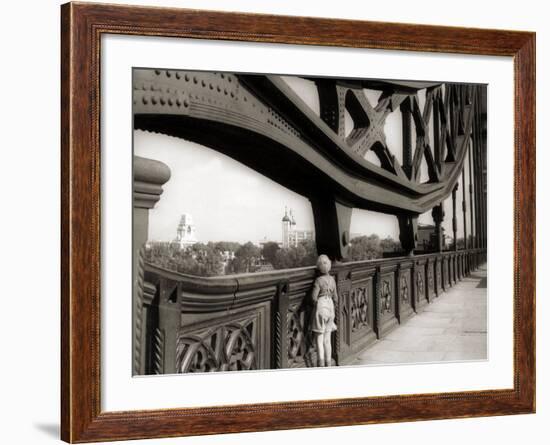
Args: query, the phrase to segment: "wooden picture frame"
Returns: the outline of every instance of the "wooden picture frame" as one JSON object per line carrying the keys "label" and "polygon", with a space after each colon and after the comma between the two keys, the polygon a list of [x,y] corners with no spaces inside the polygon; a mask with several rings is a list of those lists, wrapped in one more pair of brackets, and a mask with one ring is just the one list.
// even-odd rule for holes
{"label": "wooden picture frame", "polygon": [[[535,33],[526,32],[326,19],[94,4],[69,3],[62,6],[61,144],[62,148],[61,170],[62,233],[61,256],[61,333],[61,437],[68,443],[270,430],[529,413],[535,410]],[[156,36],[364,48],[485,55],[509,56],[514,58],[515,120],[514,239],[514,388],[510,389],[290,402],[122,412],[102,412],[100,400],[100,127],[100,39],[103,34]]]}

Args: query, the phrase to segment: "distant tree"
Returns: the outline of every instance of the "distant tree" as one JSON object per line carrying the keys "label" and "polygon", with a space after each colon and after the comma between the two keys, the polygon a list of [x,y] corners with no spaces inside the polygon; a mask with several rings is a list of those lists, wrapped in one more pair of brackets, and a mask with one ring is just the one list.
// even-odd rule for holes
{"label": "distant tree", "polygon": [[204,276],[213,276],[223,274],[223,259],[221,253],[210,243],[206,245],[199,243],[194,244],[191,249],[196,253],[195,258],[198,264],[198,271],[197,275]]}
{"label": "distant tree", "polygon": [[199,242],[193,244],[185,249],[186,252],[190,252],[196,255],[200,255],[207,249],[207,245],[203,243]]}
{"label": "distant tree", "polygon": [[200,275],[200,269],[198,261],[189,255],[182,255],[176,263],[176,269],[178,272],[193,275]]}
{"label": "distant tree", "polygon": [[[276,269],[293,268],[315,265],[317,257],[316,243],[312,240],[306,240],[295,246],[281,249],[276,242],[268,242],[261,249],[250,241],[242,245],[236,242],[225,241],[198,243],[183,248],[177,243],[160,242],[151,244],[146,251],[146,261],[164,268],[182,273],[199,276],[212,276],[228,274],[257,272],[262,265],[262,257]],[[234,252],[234,258],[228,258],[223,252]]]}
{"label": "distant tree", "polygon": [[275,261],[277,251],[280,249],[278,243],[274,242],[268,242],[263,245],[261,252],[262,257],[268,262],[272,264],[273,265]]}
{"label": "distant tree", "polygon": [[380,247],[382,250],[382,252],[393,252],[397,251],[401,249],[401,245],[399,241],[394,240],[391,236],[387,236],[387,237],[381,240],[380,241]]}
{"label": "distant tree", "polygon": [[291,248],[282,248],[277,251],[274,259],[272,264],[275,269],[286,269],[294,267],[294,264],[291,252]]}
{"label": "distant tree", "polygon": [[301,262],[301,266],[308,266],[315,265],[317,261],[318,254],[315,241],[313,240],[306,240],[301,242],[301,244],[305,250],[305,255]]}
{"label": "distant tree", "polygon": [[210,244],[197,243],[189,247],[181,248],[177,243],[155,243],[146,252],[146,260],[161,267],[183,273],[201,276],[213,276],[223,274],[223,259],[221,253]]}
{"label": "distant tree", "polygon": [[310,266],[315,264],[317,259],[317,252],[315,242],[311,240],[306,240],[298,244],[298,246],[293,246],[277,250],[273,263],[272,263],[275,269],[283,269]]}
{"label": "distant tree", "polygon": [[234,262],[238,273],[243,272],[253,272],[254,266],[259,263],[260,257],[261,255],[260,248],[249,241],[240,247],[235,253],[235,257]]}
{"label": "distant tree", "polygon": [[221,252],[216,249],[212,247],[208,247],[203,258],[204,276],[211,276],[222,275],[224,272],[224,263],[223,258]]}
{"label": "distant tree", "polygon": [[383,250],[382,249],[379,236],[375,234],[367,236],[361,236],[351,239],[351,259],[355,261],[372,259],[381,258]]}
{"label": "distant tree", "polygon": [[236,252],[241,246],[241,244],[237,242],[227,241],[219,241],[212,243],[214,247],[214,248],[222,252],[228,251],[231,252]]}
{"label": "distant tree", "polygon": [[150,247],[145,250],[145,260],[160,267],[166,268],[172,270],[176,270],[175,265],[173,260],[174,256],[177,251],[176,247],[171,246],[170,243],[164,242],[153,242]]}

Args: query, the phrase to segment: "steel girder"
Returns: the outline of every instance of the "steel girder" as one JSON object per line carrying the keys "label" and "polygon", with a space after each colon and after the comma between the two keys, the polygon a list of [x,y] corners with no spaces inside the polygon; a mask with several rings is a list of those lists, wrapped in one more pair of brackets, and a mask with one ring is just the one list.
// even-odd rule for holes
{"label": "steel girder", "polygon": [[[204,145],[227,155],[294,191],[310,199],[313,208],[318,250],[338,259],[346,258],[352,207],[357,207],[396,215],[400,219],[401,240],[407,250],[415,249],[416,216],[432,209],[450,195],[461,173],[471,134],[482,86],[476,85],[346,79],[307,78],[315,83],[319,98],[319,114],[313,111],[285,81],[281,76],[143,69],[135,69],[133,75],[134,128],[175,136]],[[413,149],[410,135],[404,136],[402,165],[386,144],[384,127],[387,115],[394,112],[401,113],[405,130],[407,120],[413,120],[417,143]],[[381,91],[378,103],[372,107],[363,92],[363,87]],[[427,163],[429,180],[420,183],[420,166],[423,160]],[[364,156],[371,149],[376,155],[381,165],[367,161]],[[425,105],[421,111],[417,91],[426,88]],[[353,129],[345,129],[345,111],[352,115]],[[431,139],[430,121],[434,127]]]}

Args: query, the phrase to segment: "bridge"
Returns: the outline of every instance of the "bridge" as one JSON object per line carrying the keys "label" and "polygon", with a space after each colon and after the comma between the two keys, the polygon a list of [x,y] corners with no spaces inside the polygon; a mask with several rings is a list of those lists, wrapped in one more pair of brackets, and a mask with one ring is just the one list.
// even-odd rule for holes
{"label": "bridge", "polygon": [[[339,296],[336,308],[338,329],[334,334],[333,360],[337,365],[355,362],[360,353],[437,300],[439,296],[476,271],[486,260],[486,85],[347,79],[307,78],[315,84],[319,102],[319,113],[311,109],[280,76],[138,69],[133,74],[134,128],[174,136],[202,144],[231,157],[310,200],[313,210],[317,251],[331,257]],[[316,274],[314,267],[215,277],[196,277],[163,269],[144,261],[144,246],[147,240],[148,212],[161,198],[163,184],[170,180],[170,169],[160,162],[134,156],[134,222],[133,373],[137,375],[313,366],[316,357],[307,326],[312,308],[309,296]],[[353,207],[394,215],[398,219],[402,256],[355,262],[350,260],[350,226]],[[416,248],[419,215],[430,211],[433,218],[437,242],[432,253],[420,253]],[[400,113],[403,135],[401,161],[387,144],[385,122],[391,113]],[[444,250],[442,226],[445,216],[443,201],[451,197],[453,238],[451,250]],[[458,245],[457,187],[462,187],[463,246]],[[380,91],[378,103],[373,107],[362,92],[364,88]],[[419,90],[426,90],[425,105],[420,109]],[[365,159],[370,151],[376,156],[377,162]],[[421,175],[423,162],[427,169],[427,181]]]}

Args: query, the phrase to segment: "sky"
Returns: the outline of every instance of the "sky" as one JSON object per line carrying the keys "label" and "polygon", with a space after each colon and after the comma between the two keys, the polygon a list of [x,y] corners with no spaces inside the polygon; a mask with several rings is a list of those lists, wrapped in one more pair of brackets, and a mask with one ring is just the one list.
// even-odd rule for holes
{"label": "sky", "polygon": [[[178,138],[136,130],[134,134],[134,154],[161,161],[169,166],[172,174],[156,207],[150,211],[149,224],[149,240],[169,241],[175,238],[177,226],[182,213],[190,213],[195,223],[197,239],[204,242],[221,240],[243,242],[251,241],[257,243],[262,240],[281,241],[282,235],[281,221],[286,207],[292,210],[299,229],[314,230],[312,210],[308,199],[278,184],[238,162],[209,148]],[[398,222],[394,216],[354,208],[350,230],[352,234],[376,234],[383,238],[388,236],[398,240]],[[388,147],[401,162],[401,144],[402,134],[400,112],[389,114],[385,129]],[[286,81],[315,112],[319,112],[318,100],[313,83],[302,79],[285,77]],[[449,197],[444,204],[446,215],[443,225],[447,234],[452,234],[452,202]],[[461,208],[462,190],[460,185],[457,193],[458,237],[463,236],[463,229]],[[380,92],[366,90],[365,94],[371,104],[375,105]],[[431,212],[419,216],[419,223],[432,224]],[[428,177],[424,165],[421,172],[422,180]],[[420,93],[420,106],[426,99]]]}

